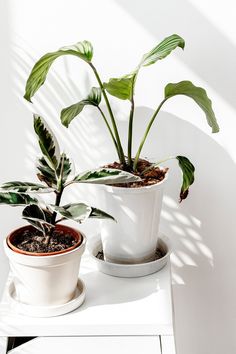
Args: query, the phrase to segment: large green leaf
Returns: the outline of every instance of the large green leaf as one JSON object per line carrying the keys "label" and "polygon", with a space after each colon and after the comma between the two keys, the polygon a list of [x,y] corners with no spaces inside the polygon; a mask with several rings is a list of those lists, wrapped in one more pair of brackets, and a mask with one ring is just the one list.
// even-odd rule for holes
{"label": "large green leaf", "polygon": [[136,182],[141,181],[139,177],[127,172],[121,170],[115,169],[103,168],[99,168],[101,169],[96,169],[84,172],[78,175],[74,178],[72,182],[79,183],[105,184],[112,184],[123,183]]}
{"label": "large green leaf", "polygon": [[165,88],[165,98],[168,99],[176,95],[185,95],[193,99],[203,111],[205,113],[207,121],[209,125],[212,129],[212,133],[215,133],[219,131],[219,127],[213,110],[212,107],[212,103],[210,99],[208,97],[206,92],[203,88],[194,86],[190,81],[182,81],[178,83],[169,83]]}
{"label": "large green leaf", "polygon": [[169,55],[172,51],[178,47],[184,49],[185,41],[179,36],[175,34],[166,38],[149,52],[143,56],[141,61],[136,69],[131,73],[127,75],[123,76],[119,78],[111,78],[108,82],[104,84],[105,89],[112,95],[120,99],[125,100],[131,100],[134,94],[134,89],[138,73],[141,67],[148,66],[155,63],[155,62],[164,58]]}
{"label": "large green leaf", "polygon": [[60,48],[58,51],[54,52],[48,53],[39,59],[34,66],[30,74],[26,84],[25,93],[24,98],[30,102],[31,102],[31,99],[37,91],[44,83],[49,70],[55,59],[61,56],[68,55],[72,55],[76,56],[89,63],[91,61],[93,54],[93,48],[91,43],[87,41],[83,41],[77,43],[77,44]]}
{"label": "large green leaf", "polygon": [[34,193],[32,192],[41,193],[46,193],[52,191],[51,189],[41,184],[38,184],[30,182],[10,181],[12,182],[7,182],[3,184],[0,186],[0,190],[9,191],[14,191],[20,193],[27,193],[25,192]]}
{"label": "large green leaf", "polygon": [[58,166],[60,160],[60,156],[59,145],[56,138],[47,126],[41,117],[35,114],[34,117],[34,129],[36,133],[38,136],[39,145],[43,154],[44,158],[51,169],[56,170]]}
{"label": "large green leaf", "polygon": [[148,53],[144,54],[140,63],[139,66],[148,66],[155,63],[155,62],[164,58],[169,55],[172,51],[178,47],[184,49],[185,43],[184,39],[179,36],[180,35],[174,34],[172,35],[167,37],[162,41]]}
{"label": "large green leaf", "polygon": [[125,100],[131,100],[133,95],[133,89],[136,76],[137,72],[132,73],[119,78],[111,78],[108,83],[104,83],[104,86],[107,91],[112,95],[120,99]]}
{"label": "large green leaf", "polygon": [[0,192],[0,204],[6,204],[12,206],[17,206],[33,204],[37,204],[38,202],[38,200],[37,199],[32,197],[29,195],[24,193],[6,192]]}
{"label": "large green leaf", "polygon": [[188,196],[189,189],[190,185],[192,185],[194,181],[194,176],[195,168],[188,158],[183,156],[177,156],[176,158],[182,171],[183,176],[183,180],[180,195],[180,202]]}
{"label": "large green leaf", "polygon": [[92,211],[92,208],[89,206],[83,203],[71,203],[73,204],[69,204],[62,206],[57,206],[51,205],[51,208],[59,214],[64,218],[66,219],[70,219],[80,223],[84,222],[90,215]]}
{"label": "large green leaf", "polygon": [[47,211],[42,209],[38,205],[32,204],[33,205],[29,205],[25,208],[24,209],[22,213],[22,218],[26,220],[37,229],[43,233],[45,236],[52,228],[56,227],[50,223],[51,218],[51,214]]}
{"label": "large green leaf", "polygon": [[99,88],[93,87],[87,98],[78,102],[78,103],[72,105],[66,108],[61,111],[61,120],[62,124],[68,128],[69,125],[74,118],[82,112],[83,108],[87,105],[97,106],[100,104],[101,100],[101,89]]}

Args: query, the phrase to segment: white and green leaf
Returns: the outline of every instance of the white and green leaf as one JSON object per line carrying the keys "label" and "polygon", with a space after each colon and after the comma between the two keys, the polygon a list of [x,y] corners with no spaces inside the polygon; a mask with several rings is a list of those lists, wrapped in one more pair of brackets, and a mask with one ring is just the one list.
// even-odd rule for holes
{"label": "white and green leaf", "polygon": [[43,118],[35,114],[34,115],[34,128],[36,135],[37,133],[39,145],[45,160],[50,168],[54,170],[56,170],[58,166],[60,159],[60,152],[59,145],[56,138],[53,133],[47,125],[43,119]]}
{"label": "white and green leaf", "polygon": [[59,206],[51,205],[52,210],[53,210],[59,214],[62,218],[76,221],[77,222],[81,223],[88,219],[92,211],[91,207],[83,203],[71,203],[73,204],[68,204],[63,206]]}
{"label": "white and green leaf", "polygon": [[25,208],[24,209],[22,213],[22,218],[27,221],[33,226],[40,231],[45,235],[47,231],[48,231],[56,226],[50,223],[50,214],[48,211],[44,210],[37,205],[33,204],[29,205]]}
{"label": "white and green leaf", "polygon": [[180,193],[180,202],[184,199],[186,199],[188,195],[189,189],[189,187],[193,184],[194,180],[194,176],[195,168],[188,158],[184,156],[176,156],[176,158],[182,171],[183,178],[182,185]]}
{"label": "white and green leaf", "polygon": [[114,217],[107,213],[97,208],[93,208],[92,206],[92,210],[90,215],[89,218],[104,219],[110,219],[114,221],[116,221]]}
{"label": "white and green leaf", "polygon": [[53,190],[48,187],[41,184],[40,184],[29,182],[28,182],[13,181],[4,183],[0,186],[0,190],[7,191],[9,191],[21,193],[45,193],[53,191]]}
{"label": "white and green leaf", "polygon": [[62,110],[60,118],[63,125],[68,128],[68,127],[72,120],[82,112],[85,106],[89,105],[98,107],[101,101],[101,89],[96,87],[93,87],[90,92],[88,96],[85,99],[78,102]]}
{"label": "white and green leaf", "polygon": [[193,99],[197,104],[203,111],[205,113],[208,124],[212,129],[212,133],[215,133],[219,131],[219,127],[216,118],[215,114],[212,108],[212,103],[208,96],[206,92],[203,88],[193,85],[192,82],[188,81],[180,81],[182,82],[174,83],[169,83],[165,88],[165,99],[168,99],[174,96],[179,95],[184,95]]}
{"label": "white and green leaf", "polygon": [[140,178],[128,172],[116,169],[106,168],[99,168],[101,169],[96,169],[88,171],[81,173],[78,175],[73,179],[72,183],[82,183],[103,184],[115,184],[122,183],[139,182]]}
{"label": "white and green leaf", "polygon": [[7,192],[0,192],[0,204],[8,205],[13,206],[19,206],[33,204],[37,204],[39,200],[25,193]]}
{"label": "white and green leaf", "polygon": [[37,61],[32,70],[27,81],[26,85],[24,98],[30,102],[31,102],[31,99],[37,91],[44,83],[46,79],[49,70],[54,61],[58,58],[65,55],[71,55],[76,56],[88,63],[90,63],[92,59],[93,53],[93,48],[91,43],[87,41],[82,41],[70,46],[66,46],[61,48],[57,51],[46,54]]}

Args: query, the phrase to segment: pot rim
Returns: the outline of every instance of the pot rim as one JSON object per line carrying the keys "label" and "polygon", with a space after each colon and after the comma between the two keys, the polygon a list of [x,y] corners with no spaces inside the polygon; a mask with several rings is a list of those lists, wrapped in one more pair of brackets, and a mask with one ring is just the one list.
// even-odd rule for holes
{"label": "pot rim", "polygon": [[154,184],[146,186],[137,187],[137,188],[114,186],[116,185],[99,185],[102,186],[105,190],[106,188],[109,192],[116,193],[116,191],[122,193],[132,193],[134,194],[143,193],[160,188],[164,187],[162,186],[168,179],[169,175],[168,171],[167,171],[163,180]]}
{"label": "pot rim", "polygon": [[32,258],[42,258],[55,257],[59,256],[63,254],[67,254],[77,249],[83,247],[81,246],[85,244],[86,240],[86,239],[85,235],[81,232],[69,226],[61,224],[57,224],[56,227],[58,226],[64,228],[68,229],[73,230],[73,233],[77,233],[80,237],[77,243],[74,245],[64,250],[46,253],[46,252],[37,253],[35,252],[23,251],[19,249],[11,243],[10,239],[14,234],[20,230],[32,228],[34,227],[30,225],[26,225],[15,229],[5,238],[5,244],[8,250],[14,252],[12,253],[17,254],[20,256],[26,256]]}

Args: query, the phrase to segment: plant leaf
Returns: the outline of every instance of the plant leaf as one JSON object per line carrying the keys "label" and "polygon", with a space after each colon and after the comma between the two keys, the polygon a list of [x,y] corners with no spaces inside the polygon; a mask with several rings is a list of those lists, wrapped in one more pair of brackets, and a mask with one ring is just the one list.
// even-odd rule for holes
{"label": "plant leaf", "polygon": [[22,213],[22,218],[26,220],[37,229],[43,233],[44,235],[52,229],[56,226],[50,223],[51,214],[48,211],[44,210],[37,205],[33,204],[29,205],[25,208],[24,209]]}
{"label": "plant leaf", "polygon": [[90,92],[86,99],[80,101],[68,107],[63,109],[61,112],[61,117],[60,117],[62,124],[68,128],[69,125],[74,118],[82,112],[83,108],[87,105],[97,106],[100,104],[101,100],[101,89],[99,88],[93,87]]}
{"label": "plant leaf", "polygon": [[84,222],[90,215],[92,210],[93,209],[89,206],[83,203],[75,203],[71,204],[68,204],[63,206],[59,206],[51,205],[51,208],[58,213],[64,218],[73,220],[80,223]]}
{"label": "plant leaf", "polygon": [[136,182],[141,181],[139,177],[127,172],[120,170],[116,169],[104,168],[99,168],[101,169],[96,169],[84,172],[78,175],[74,178],[72,182],[79,183],[105,184],[112,184],[123,183]]}
{"label": "plant leaf", "polygon": [[113,217],[109,214],[97,208],[93,208],[92,206],[92,211],[89,217],[89,218],[104,219],[110,219],[114,221],[115,221],[114,217]]}
{"label": "plant leaf", "polygon": [[184,199],[186,199],[188,195],[190,185],[192,185],[194,181],[194,176],[195,168],[188,158],[183,156],[178,156],[175,158],[179,161],[178,162],[183,174],[183,180],[181,189],[180,194],[180,202]]}
{"label": "plant leaf", "polygon": [[61,56],[68,55],[72,55],[76,56],[89,63],[91,61],[93,54],[93,48],[91,43],[87,41],[82,41],[70,46],[66,46],[61,48],[57,51],[48,53],[39,59],[34,66],[30,74],[26,84],[25,93],[24,98],[30,102],[31,102],[31,99],[37,91],[44,83],[49,70],[55,59]]}
{"label": "plant leaf", "polygon": [[38,200],[37,199],[32,197],[29,195],[24,193],[6,192],[0,192],[0,204],[6,204],[12,206],[17,206],[33,204],[37,204],[38,202]]}
{"label": "plant leaf", "polygon": [[203,88],[194,86],[190,81],[182,81],[178,83],[169,83],[165,88],[165,98],[168,99],[176,95],[185,95],[193,99],[201,109],[202,109],[206,116],[207,121],[209,125],[212,129],[212,133],[215,133],[219,131],[219,127],[213,110],[212,107],[212,103],[210,99],[208,97],[206,92]]}
{"label": "plant leaf", "polygon": [[34,128],[35,132],[38,136],[39,145],[43,154],[44,158],[48,165],[51,169],[56,170],[58,166],[60,158],[59,144],[58,143],[56,138],[46,125],[42,118],[39,116],[35,114],[34,117]]}
{"label": "plant leaf", "polygon": [[113,78],[109,79],[108,83],[103,84],[108,93],[120,99],[125,100],[131,100],[133,95],[133,89],[136,77],[137,72],[135,71],[130,74],[123,76],[119,78]]}
{"label": "plant leaf", "polygon": [[174,34],[172,35],[167,37],[149,52],[145,54],[144,55],[139,65],[139,67],[144,66],[148,66],[152,64],[156,63],[156,61],[163,59],[167,56],[175,49],[178,47],[184,49],[185,43],[184,39],[179,36],[180,35]]}
{"label": "plant leaf", "polygon": [[35,192],[40,193],[45,193],[53,191],[49,188],[41,184],[38,184],[29,182],[11,181],[12,182],[7,182],[3,184],[0,186],[0,190],[9,191],[14,191],[20,193],[24,193],[28,192],[31,193]]}

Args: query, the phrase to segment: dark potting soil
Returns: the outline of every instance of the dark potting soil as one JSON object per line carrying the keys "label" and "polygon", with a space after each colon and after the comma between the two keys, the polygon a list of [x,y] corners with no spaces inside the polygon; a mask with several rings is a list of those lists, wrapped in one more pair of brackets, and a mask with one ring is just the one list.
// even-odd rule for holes
{"label": "dark potting soil", "polygon": [[[139,182],[124,183],[120,184],[116,184],[113,186],[131,188],[136,188],[153,185],[156,184],[164,179],[166,174],[168,170],[168,168],[161,169],[158,167],[156,167],[148,169],[153,164],[148,161],[144,159],[140,159],[138,162],[137,167],[137,171],[132,174],[139,176],[142,180]],[[107,168],[124,169],[122,164],[117,162],[114,162],[103,167]],[[146,171],[144,170],[149,169]]]}
{"label": "dark potting soil", "polygon": [[36,230],[26,230],[21,234],[17,235],[17,239],[13,242],[14,246],[23,251],[31,252],[36,253],[48,253],[61,251],[69,248],[76,244],[77,241],[69,234],[65,234],[65,232],[56,230],[53,231],[49,241],[48,245],[45,244],[45,238],[39,231],[35,229]]}

